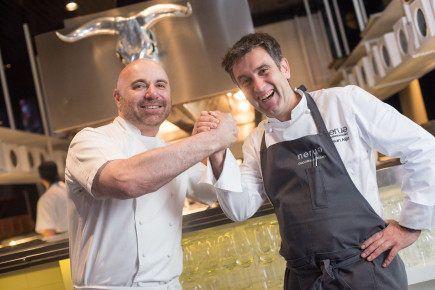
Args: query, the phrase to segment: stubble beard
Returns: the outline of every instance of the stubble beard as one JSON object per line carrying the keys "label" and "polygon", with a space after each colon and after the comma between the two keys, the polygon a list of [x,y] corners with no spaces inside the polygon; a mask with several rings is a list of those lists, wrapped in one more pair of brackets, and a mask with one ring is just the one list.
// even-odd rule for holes
{"label": "stubble beard", "polygon": [[164,111],[158,114],[147,114],[139,111],[141,110],[137,108],[138,104],[126,104],[125,106],[121,106],[121,111],[123,115],[126,120],[141,127],[143,126],[148,127],[154,127],[159,126],[166,120],[170,113],[172,107],[171,103],[166,103],[162,104],[165,109]]}

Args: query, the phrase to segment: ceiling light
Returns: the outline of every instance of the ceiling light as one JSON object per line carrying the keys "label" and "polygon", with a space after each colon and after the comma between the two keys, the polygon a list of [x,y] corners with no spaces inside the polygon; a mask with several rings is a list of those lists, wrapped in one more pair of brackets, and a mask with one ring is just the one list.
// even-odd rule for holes
{"label": "ceiling light", "polygon": [[74,2],[68,2],[70,3],[66,4],[66,6],[65,6],[67,11],[74,11],[78,9],[78,4]]}

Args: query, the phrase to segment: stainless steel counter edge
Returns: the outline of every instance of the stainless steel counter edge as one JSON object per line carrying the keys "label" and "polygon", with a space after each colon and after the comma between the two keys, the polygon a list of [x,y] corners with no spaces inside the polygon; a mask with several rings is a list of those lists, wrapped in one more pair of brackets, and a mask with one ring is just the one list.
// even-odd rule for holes
{"label": "stainless steel counter edge", "polygon": [[[6,250],[0,251],[0,273],[4,273],[21,269],[28,267],[69,258],[69,243],[67,238],[59,241],[47,242],[42,241],[37,245],[31,245],[26,248],[24,243],[20,246],[11,246],[10,252]],[[225,216],[221,209],[219,207],[200,212],[198,212],[183,216],[183,233],[185,233],[225,224],[233,222]],[[268,203],[263,205],[253,217],[273,213],[273,207]]]}
{"label": "stainless steel counter edge", "polygon": [[3,253],[0,254],[0,273],[4,273],[21,269],[28,267],[65,259],[69,257],[69,245],[68,238],[60,241],[43,243],[37,246],[30,247]]}

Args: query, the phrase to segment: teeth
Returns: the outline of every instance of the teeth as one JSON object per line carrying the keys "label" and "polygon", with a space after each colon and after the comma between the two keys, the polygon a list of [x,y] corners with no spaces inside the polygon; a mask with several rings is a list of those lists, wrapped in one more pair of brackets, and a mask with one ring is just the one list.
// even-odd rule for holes
{"label": "teeth", "polygon": [[268,100],[266,99],[270,98],[274,91],[273,90],[271,91],[266,95],[262,98],[260,99],[263,101]]}
{"label": "teeth", "polygon": [[154,109],[159,108],[159,106],[145,106],[146,109]]}

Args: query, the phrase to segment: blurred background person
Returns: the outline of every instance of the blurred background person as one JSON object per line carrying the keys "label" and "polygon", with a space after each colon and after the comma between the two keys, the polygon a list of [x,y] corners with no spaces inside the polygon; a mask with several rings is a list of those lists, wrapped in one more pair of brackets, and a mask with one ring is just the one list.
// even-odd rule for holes
{"label": "blurred background person", "polygon": [[46,190],[39,199],[37,205],[37,212],[35,232],[45,235],[44,237],[52,236],[58,233],[67,232],[68,228],[67,209],[67,196],[65,183],[60,180],[56,163],[52,161],[46,161],[41,163],[38,169],[42,184],[43,184]]}

